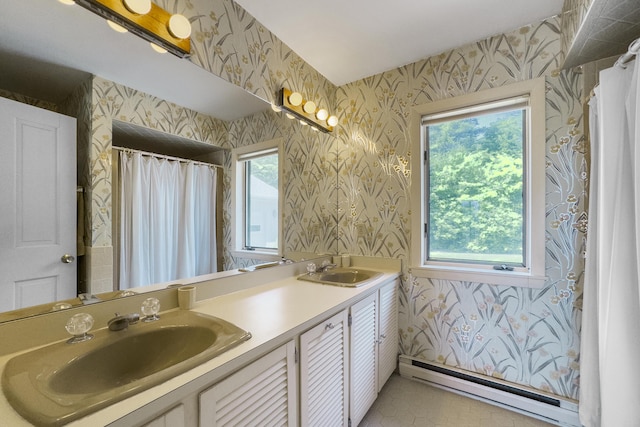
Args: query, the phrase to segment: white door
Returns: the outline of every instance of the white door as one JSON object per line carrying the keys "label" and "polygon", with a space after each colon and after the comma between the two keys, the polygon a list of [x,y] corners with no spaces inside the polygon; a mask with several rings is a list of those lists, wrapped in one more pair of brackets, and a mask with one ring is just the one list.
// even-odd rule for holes
{"label": "white door", "polygon": [[76,119],[17,102],[0,97],[0,312],[74,297],[76,293],[76,262],[63,263],[65,254],[75,258],[76,252]]}

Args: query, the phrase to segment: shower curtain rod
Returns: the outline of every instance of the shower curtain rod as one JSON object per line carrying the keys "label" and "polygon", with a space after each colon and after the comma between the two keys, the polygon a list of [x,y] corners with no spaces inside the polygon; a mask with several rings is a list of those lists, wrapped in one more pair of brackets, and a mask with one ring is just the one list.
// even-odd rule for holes
{"label": "shower curtain rod", "polygon": [[640,37],[631,43],[628,49],[628,51],[619,58],[613,66],[618,66],[622,68],[626,68],[626,64],[632,60],[640,51]]}
{"label": "shower curtain rod", "polygon": [[177,157],[139,150],[116,146],[112,146],[112,149],[119,151],[133,153],[139,153],[145,156],[160,158],[182,162],[186,163],[190,163],[223,169],[222,166],[210,163],[198,161]]}

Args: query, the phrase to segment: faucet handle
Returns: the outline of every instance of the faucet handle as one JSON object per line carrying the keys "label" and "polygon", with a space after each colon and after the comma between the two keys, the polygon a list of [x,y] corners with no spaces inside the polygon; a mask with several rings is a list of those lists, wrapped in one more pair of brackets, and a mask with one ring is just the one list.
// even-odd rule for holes
{"label": "faucet handle", "polygon": [[312,263],[308,263],[306,267],[307,273],[310,275],[314,275],[312,274],[316,273],[317,268],[315,263],[311,262]]}
{"label": "faucet handle", "polygon": [[158,298],[151,297],[144,300],[141,307],[141,311],[145,316],[142,322],[149,322],[154,321],[159,319],[158,313],[160,310],[160,304]]}
{"label": "faucet handle", "polygon": [[93,338],[93,335],[87,333],[92,327],[94,323],[94,319],[90,314],[86,313],[79,313],[72,316],[66,323],[65,328],[69,334],[75,335],[66,342],[71,343],[77,343],[89,340]]}

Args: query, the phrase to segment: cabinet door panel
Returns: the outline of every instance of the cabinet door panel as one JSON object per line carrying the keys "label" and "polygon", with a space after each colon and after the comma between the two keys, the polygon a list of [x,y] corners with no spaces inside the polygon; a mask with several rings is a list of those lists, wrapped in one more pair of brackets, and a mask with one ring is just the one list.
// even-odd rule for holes
{"label": "cabinet door panel", "polygon": [[352,322],[350,332],[350,341],[351,345],[350,352],[350,368],[351,372],[350,381],[350,417],[353,425],[358,425],[377,397],[377,312],[377,292],[355,304],[351,308]]}
{"label": "cabinet door panel", "polygon": [[297,424],[296,403],[296,383],[294,354],[295,344],[291,342],[286,345],[275,350],[200,394],[200,425],[204,427],[233,425],[238,426],[291,426]]}
{"label": "cabinet door panel", "polygon": [[300,401],[302,426],[336,426],[347,425],[347,413],[346,390],[348,390],[348,366],[346,362],[348,353],[347,332],[347,312],[343,311],[300,336],[300,361],[301,383]]}
{"label": "cabinet door panel", "polygon": [[379,362],[378,391],[380,391],[397,366],[398,344],[398,310],[397,306],[398,290],[398,280],[395,281],[381,288],[379,296]]}

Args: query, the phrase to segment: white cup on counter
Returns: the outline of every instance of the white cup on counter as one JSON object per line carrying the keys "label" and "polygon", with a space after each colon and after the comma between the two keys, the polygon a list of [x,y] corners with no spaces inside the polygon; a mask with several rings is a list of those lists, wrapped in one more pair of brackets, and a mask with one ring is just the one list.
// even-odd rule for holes
{"label": "white cup on counter", "polygon": [[350,255],[348,254],[342,254],[341,257],[341,263],[342,267],[350,267],[351,265]]}
{"label": "white cup on counter", "polygon": [[195,305],[196,299],[196,290],[195,286],[183,286],[178,289],[178,302],[179,308],[184,310],[188,310],[192,309]]}

